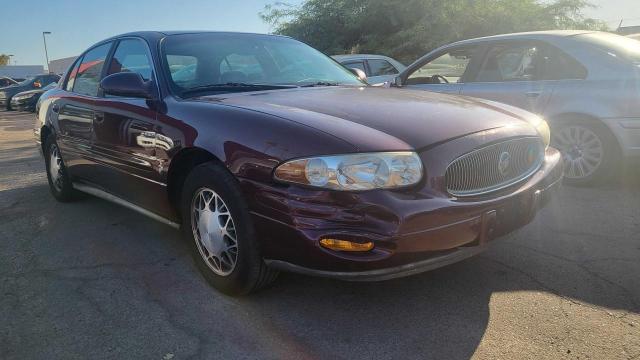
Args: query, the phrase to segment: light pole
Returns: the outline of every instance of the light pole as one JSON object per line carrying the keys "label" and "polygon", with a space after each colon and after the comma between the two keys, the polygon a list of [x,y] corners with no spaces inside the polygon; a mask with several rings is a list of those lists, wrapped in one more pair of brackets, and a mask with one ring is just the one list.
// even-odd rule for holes
{"label": "light pole", "polygon": [[43,34],[43,38],[45,54],[46,60],[47,72],[50,73],[49,66],[48,52],[47,51],[46,36],[44,35],[49,35],[52,33],[48,31],[46,31],[41,34]]}

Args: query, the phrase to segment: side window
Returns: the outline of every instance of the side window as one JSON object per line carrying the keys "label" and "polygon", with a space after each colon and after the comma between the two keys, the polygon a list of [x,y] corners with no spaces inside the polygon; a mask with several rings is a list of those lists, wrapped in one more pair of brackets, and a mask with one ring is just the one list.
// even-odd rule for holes
{"label": "side window", "polygon": [[119,42],[116,49],[109,66],[108,75],[121,72],[134,72],[140,74],[145,81],[151,80],[152,75],[152,68],[150,60],[147,54],[147,49],[146,45],[142,40],[136,39],[126,39]]}
{"label": "side window", "polygon": [[475,80],[477,82],[527,81],[535,80],[538,74],[538,63],[540,52],[539,46],[532,44],[523,44],[505,44],[492,47],[488,52]]}
{"label": "side window", "polygon": [[367,73],[365,66],[363,61],[349,61],[351,62],[347,62],[343,63],[344,66],[348,68],[354,68],[359,69],[366,73]]}
{"label": "side window", "polygon": [[393,75],[398,73],[397,69],[387,61],[382,59],[368,59],[368,64],[371,71],[371,75],[369,76],[374,76]]}
{"label": "side window", "polygon": [[195,81],[196,77],[196,72],[198,63],[198,59],[192,56],[172,55],[167,55],[166,57],[173,82],[181,86],[187,85],[191,82]]}
{"label": "side window", "polygon": [[90,96],[97,96],[98,87],[105,59],[111,46],[111,43],[98,46],[85,54],[79,67],[77,73],[73,86],[73,92]]}
{"label": "side window", "polygon": [[407,79],[406,84],[432,84],[455,83],[461,83],[464,76],[474,55],[476,54],[478,48],[474,46],[455,49],[443,54],[423,65],[410,74]]}
{"label": "side window", "polygon": [[220,62],[220,83],[233,82],[239,82],[256,81],[264,79],[264,72],[262,66],[254,55],[249,55],[229,54]]}
{"label": "side window", "polygon": [[80,63],[83,61],[80,57],[69,71],[69,75],[67,76],[67,80],[66,84],[64,88],[67,91],[72,91],[75,81]]}
{"label": "side window", "polygon": [[555,80],[578,79],[585,79],[587,75],[587,71],[585,67],[576,60],[557,48],[547,47],[544,52],[541,63],[542,70],[541,75],[541,80]]}

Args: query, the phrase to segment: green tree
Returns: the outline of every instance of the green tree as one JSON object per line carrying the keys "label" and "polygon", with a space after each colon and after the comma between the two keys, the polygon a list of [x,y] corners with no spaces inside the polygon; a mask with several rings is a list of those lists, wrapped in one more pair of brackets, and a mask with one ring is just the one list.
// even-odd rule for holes
{"label": "green tree", "polygon": [[604,29],[605,25],[597,20],[585,18],[581,11],[591,6],[586,0],[561,0],[549,1],[527,0],[307,0],[297,7],[281,2],[267,5],[260,15],[264,21],[273,26],[275,33],[291,36],[307,43],[329,54],[354,53],[375,53],[388,55],[408,63],[438,46],[462,39],[513,32],[555,29]]}
{"label": "green tree", "polygon": [[8,55],[4,54],[0,54],[0,66],[5,66],[9,64],[10,58]]}

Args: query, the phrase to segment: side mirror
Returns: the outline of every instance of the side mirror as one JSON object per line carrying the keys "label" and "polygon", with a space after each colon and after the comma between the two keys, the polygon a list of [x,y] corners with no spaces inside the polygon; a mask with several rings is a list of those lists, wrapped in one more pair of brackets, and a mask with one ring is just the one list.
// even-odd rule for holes
{"label": "side mirror", "polygon": [[139,98],[149,99],[153,98],[153,89],[150,81],[144,81],[140,74],[131,72],[120,72],[105,77],[100,83],[100,87],[105,95],[111,95],[115,96]]}
{"label": "side mirror", "polygon": [[402,87],[403,85],[402,78],[399,76],[398,76],[393,79],[393,86],[396,87]]}
{"label": "side mirror", "polygon": [[360,69],[356,68],[349,68],[349,70],[361,80],[365,82],[367,82],[367,76],[365,72]]}

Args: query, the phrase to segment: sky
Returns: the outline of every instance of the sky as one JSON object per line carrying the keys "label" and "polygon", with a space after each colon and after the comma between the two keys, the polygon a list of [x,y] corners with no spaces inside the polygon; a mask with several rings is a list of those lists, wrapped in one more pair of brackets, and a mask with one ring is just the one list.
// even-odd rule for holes
{"label": "sky", "polygon": [[[112,0],[105,1],[69,0],[12,0],[2,2],[3,19],[0,23],[0,53],[13,54],[13,60],[19,65],[43,65],[45,60],[42,31],[51,31],[52,35],[47,35],[47,46],[50,60],[77,55],[94,43],[111,36],[131,31],[144,30],[216,30],[266,33],[272,30],[259,17],[258,13],[275,0]],[[597,7],[586,11],[587,16],[604,20],[614,29],[623,17],[626,23],[640,25],[640,0],[591,0]],[[304,0],[286,0],[290,4],[299,4]]]}

